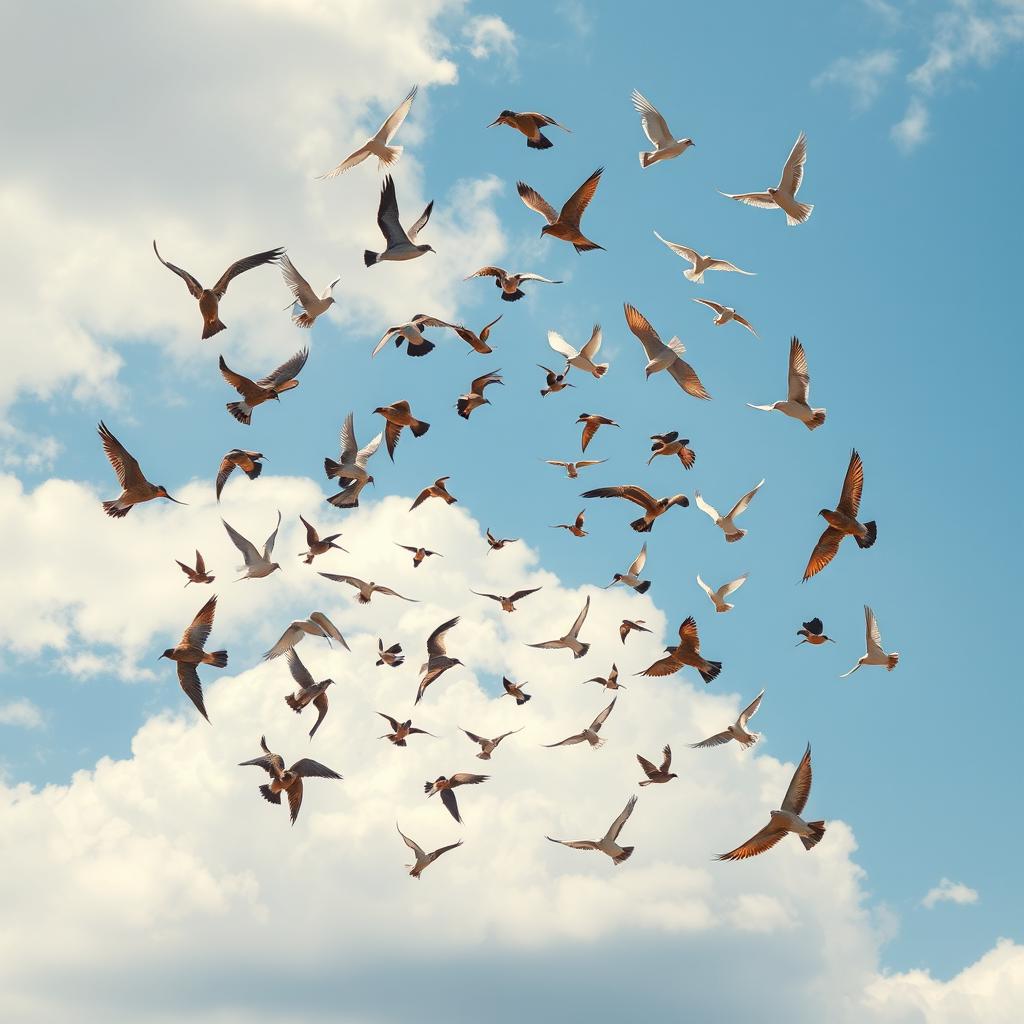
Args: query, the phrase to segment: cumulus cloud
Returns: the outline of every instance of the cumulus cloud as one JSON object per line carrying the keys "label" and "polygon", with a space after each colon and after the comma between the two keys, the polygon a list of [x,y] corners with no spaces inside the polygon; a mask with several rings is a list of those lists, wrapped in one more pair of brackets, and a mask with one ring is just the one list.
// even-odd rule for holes
{"label": "cumulus cloud", "polygon": [[43,724],[43,717],[39,708],[26,698],[0,703],[0,725],[6,725],[30,729],[40,728]]}
{"label": "cumulus cloud", "polygon": [[977,902],[979,897],[977,890],[971,888],[962,883],[954,882],[947,878],[942,878],[938,885],[929,890],[921,902],[923,907],[931,909],[941,902],[951,902],[957,904],[972,904]]}
{"label": "cumulus cloud", "polygon": [[472,58],[479,60],[499,59],[506,67],[514,67],[518,51],[515,33],[503,19],[494,15],[481,15],[470,18],[463,29],[463,35]]}
{"label": "cumulus cloud", "polygon": [[812,84],[818,87],[825,85],[837,85],[849,91],[854,109],[859,112],[867,110],[878,98],[886,81],[895,69],[899,57],[896,51],[887,49],[863,53],[853,57],[841,57],[815,78]]}

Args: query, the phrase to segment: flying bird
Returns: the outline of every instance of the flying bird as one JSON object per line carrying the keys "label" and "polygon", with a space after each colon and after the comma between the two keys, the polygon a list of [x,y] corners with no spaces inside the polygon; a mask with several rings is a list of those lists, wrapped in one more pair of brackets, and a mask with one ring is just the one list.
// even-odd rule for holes
{"label": "flying bird", "polygon": [[685,666],[695,667],[707,685],[718,676],[722,667],[722,662],[705,659],[700,653],[700,642],[696,623],[694,617],[690,616],[682,622],[679,628],[680,643],[674,647],[666,647],[667,656],[660,659],[636,675],[659,677],[674,674]]}
{"label": "flying bird", "polygon": [[485,531],[485,538],[488,544],[488,554],[492,551],[500,551],[507,545],[513,543],[518,542],[519,538],[496,538],[488,528]]}
{"label": "flying bird", "polygon": [[598,840],[584,840],[572,841],[556,839],[546,836],[550,841],[579,850],[594,850],[602,852],[611,858],[614,864],[618,865],[624,862],[630,857],[634,850],[633,846],[623,847],[619,846],[617,841],[622,828],[634,809],[637,799],[635,795],[630,798],[622,812],[613,822],[604,836]]}
{"label": "flying bird", "polygon": [[254,408],[270,400],[279,401],[281,394],[297,387],[299,383],[296,377],[303,368],[309,355],[309,348],[303,348],[269,374],[255,382],[248,378],[230,369],[221,355],[219,359],[219,365],[222,376],[242,397],[242,401],[226,403],[227,411],[239,422],[248,426],[251,422],[251,415]]}
{"label": "flying bird", "polygon": [[385,719],[390,725],[392,732],[378,737],[389,740],[395,747],[407,747],[407,738],[412,735],[425,735],[434,736],[434,734],[413,726],[411,719],[401,722],[389,715],[377,712],[379,716]]}
{"label": "flying bird", "polygon": [[900,656],[898,652],[886,653],[883,648],[880,631],[872,609],[865,604],[864,609],[866,625],[866,652],[849,671],[843,674],[840,678],[846,678],[858,670],[861,666],[868,665],[883,666],[890,672],[897,666]]}
{"label": "flying bird", "polygon": [[392,589],[372,581],[367,582],[352,576],[320,572],[319,575],[334,582],[349,585],[357,591],[357,600],[359,604],[369,604],[374,594],[378,593],[384,596],[392,596],[413,603],[417,603],[417,599],[411,599],[403,596]]}
{"label": "flying bird", "polygon": [[382,416],[386,422],[384,434],[386,446],[390,457],[394,462],[394,452],[399,440],[403,427],[409,427],[415,437],[421,437],[429,430],[430,424],[424,421],[420,421],[413,416],[408,401],[403,400],[387,406],[377,407],[373,412]]}
{"label": "flying bird", "polygon": [[836,643],[833,639],[824,634],[824,627],[821,619],[816,617],[802,624],[803,628],[797,631],[797,635],[804,637],[794,646],[798,646],[805,643],[812,645],[821,645],[827,642],[831,642]]}
{"label": "flying bird", "polygon": [[564,240],[572,244],[578,253],[604,248],[583,235],[580,225],[581,218],[595,193],[604,169],[599,167],[573,194],[558,212],[532,187],[521,181],[517,182],[517,190],[525,205],[545,218],[547,223],[541,230],[541,236],[547,235]]}
{"label": "flying bird", "polygon": [[750,323],[733,308],[705,298],[693,298],[693,301],[701,304],[713,310],[716,314],[713,320],[714,325],[722,326],[730,322],[734,322],[744,327],[756,337],[759,337],[756,331]]}
{"label": "flying bird", "polygon": [[638,783],[641,788],[654,784],[664,784],[679,776],[675,773],[670,771],[672,756],[670,745],[666,744],[663,749],[663,757],[661,765],[657,766],[651,761],[639,754],[635,755],[640,766],[645,773],[646,778]]}
{"label": "flying bird", "polygon": [[769,187],[766,191],[736,194],[719,193],[729,198],[754,207],[770,209],[781,209],[786,213],[787,226],[795,226],[806,222],[813,210],[813,205],[800,202],[795,198],[802,182],[806,157],[806,136],[802,131],[798,136],[783,168],[779,183],[775,188]]}
{"label": "flying bird", "polygon": [[547,115],[536,112],[516,112],[505,109],[487,127],[502,125],[511,127],[526,137],[527,147],[540,150],[552,148],[553,144],[539,129],[549,126],[557,127],[568,133],[570,130]]}
{"label": "flying bird", "polygon": [[402,653],[402,645],[398,643],[392,645],[385,650],[382,639],[378,638],[378,659],[376,663],[377,668],[384,665],[394,668],[398,668],[404,663],[405,659]]}
{"label": "flying bird", "polygon": [[634,485],[618,485],[609,487],[598,488],[582,493],[584,498],[623,498],[636,504],[644,510],[644,515],[629,524],[636,532],[650,532],[656,519],[675,506],[688,507],[690,501],[685,495],[681,494],[656,499],[644,489]]}
{"label": "flying bird", "polygon": [[759,734],[751,733],[747,730],[748,721],[758,712],[765,691],[763,689],[740,714],[735,722],[722,731],[711,736],[704,740],[690,745],[692,749],[704,749],[723,745],[733,740],[737,741],[743,749],[747,749],[759,740]]}
{"label": "flying bird", "polygon": [[699,491],[695,492],[694,497],[698,508],[709,516],[716,526],[722,530],[727,542],[736,542],[745,537],[748,531],[738,528],[735,524],[734,519],[744,512],[765,481],[762,479],[753,489],[740,498],[725,516],[721,515],[718,510],[703,499]]}
{"label": "flying bird", "polygon": [[630,587],[640,594],[645,594],[650,587],[650,581],[642,581],[639,577],[645,565],[647,556],[647,545],[645,541],[640,552],[633,561],[625,573],[615,573],[611,582],[604,588],[607,589],[618,582]]}
{"label": "flying bird", "polygon": [[462,845],[462,840],[439,848],[429,853],[425,852],[418,844],[403,833],[396,821],[396,828],[405,843],[413,852],[415,859],[414,864],[407,864],[403,866],[409,869],[410,876],[419,880],[423,871],[445,853]]}
{"label": "flying bird", "polygon": [[482,596],[500,603],[502,610],[508,613],[515,612],[515,603],[540,590],[540,587],[530,589],[520,590],[506,596],[470,591],[478,596]]}
{"label": "flying bird", "polygon": [[504,384],[503,380],[499,375],[501,370],[495,370],[473,379],[468,392],[460,396],[456,403],[458,414],[461,418],[468,420],[472,412],[484,404],[490,404],[490,400],[485,397],[484,392],[487,386],[495,384]]}
{"label": "flying bird", "polygon": [[446,649],[447,634],[459,621],[458,615],[439,625],[429,636],[426,642],[427,660],[419,669],[421,676],[414,703],[418,704],[429,686],[452,667],[463,664],[460,660],[449,656]]}
{"label": "flying bird", "polygon": [[638,154],[641,166],[645,168],[659,162],[680,156],[689,148],[695,144],[691,138],[676,139],[663,116],[638,90],[634,89],[631,98],[635,109],[640,113],[643,131],[654,148],[653,151],[642,151]]}
{"label": "flying bird", "polygon": [[551,280],[535,273],[525,272],[512,273],[496,266],[484,266],[464,279],[468,280],[479,277],[494,277],[496,286],[502,291],[500,298],[504,301],[512,302],[517,301],[523,297],[524,293],[521,289],[522,284],[526,282],[533,282],[555,284],[562,284],[562,280]]}
{"label": "flying bird", "polygon": [[696,453],[688,447],[689,439],[680,439],[678,430],[661,434],[651,435],[650,439],[654,442],[651,446],[651,455],[648,460],[648,466],[659,456],[677,456],[685,470],[692,469],[696,459]]}
{"label": "flying bird", "polygon": [[573,523],[563,524],[554,524],[551,528],[557,528],[564,529],[577,538],[581,538],[587,536],[587,532],[584,528],[585,510],[581,510]]}
{"label": "flying bird", "polygon": [[727,603],[725,599],[741,587],[747,580],[749,574],[745,573],[739,577],[723,584],[715,591],[709,585],[705,583],[699,574],[695,577],[698,584],[715,606],[716,612],[723,613],[734,609],[734,604]]}
{"label": "flying bird", "polygon": [[[593,677],[583,681],[584,685],[590,682],[597,682],[605,689],[614,691],[627,688],[618,681],[619,673],[615,663],[613,663],[607,677]],[[643,627],[634,627],[638,629]]]}
{"label": "flying bird", "polygon": [[286,793],[289,805],[291,823],[294,824],[302,804],[303,796],[303,780],[307,778],[320,778],[341,780],[342,776],[331,769],[312,759],[304,758],[297,761],[289,768],[285,770],[283,758],[278,754],[271,752],[266,742],[265,737],[261,737],[261,747],[264,752],[260,757],[242,763],[238,766],[256,766],[265,770],[271,777],[270,783],[258,787],[264,799],[273,804],[281,804],[281,792]]}
{"label": "flying bird", "polygon": [[480,760],[490,760],[493,753],[502,740],[515,733],[521,731],[525,726],[519,729],[510,731],[502,734],[492,739],[485,738],[465,729],[461,729],[470,740],[480,746],[481,750],[476,756]]}
{"label": "flying bird", "polygon": [[605,458],[601,460],[584,460],[573,462],[569,462],[554,460],[545,460],[547,464],[561,468],[565,468],[568,479],[576,479],[579,475],[578,471],[581,469],[601,464],[607,461]]}
{"label": "flying bird", "polygon": [[299,557],[304,558],[305,564],[309,565],[313,563],[315,557],[328,553],[332,548],[348,553],[345,549],[334,542],[343,534],[339,533],[326,536],[321,539],[315,527],[311,524],[300,514],[299,517],[305,528],[308,548],[306,552],[300,553]]}
{"label": "flying bird", "polygon": [[750,408],[766,411],[778,411],[803,423],[810,431],[826,423],[826,408],[815,409],[809,406],[809,393],[810,379],[805,351],[799,340],[794,336],[791,340],[788,373],[788,396],[786,400],[777,401],[769,405],[756,405],[747,403]]}
{"label": "flying bird", "polygon": [[704,275],[706,271],[713,270],[725,272],[735,272],[747,276],[755,276],[752,272],[748,272],[739,268],[730,262],[707,255],[700,255],[695,249],[667,240],[654,230],[655,237],[670,249],[685,260],[692,264],[691,268],[684,270],[683,274],[686,279],[696,284],[704,283]]}
{"label": "flying bird", "polygon": [[243,557],[244,564],[238,570],[244,574],[240,579],[247,579],[264,578],[280,568],[280,564],[270,561],[281,520],[281,514],[278,509],[278,520],[274,530],[265,542],[262,553],[249,541],[222,519],[223,524],[230,538]]}
{"label": "flying bird", "polygon": [[458,824],[463,824],[453,789],[459,786],[480,784],[488,780],[491,776],[466,773],[457,773],[449,777],[441,776],[432,782],[428,781],[424,784],[424,789],[428,797],[439,793],[443,804]]}
{"label": "flying bird", "polygon": [[540,643],[526,645],[534,648],[555,650],[560,649],[566,649],[572,652],[574,659],[578,659],[585,656],[590,648],[590,644],[579,641],[578,635],[587,616],[590,606],[590,596],[588,595],[584,607],[577,617],[567,634],[557,639]]}
{"label": "flying bird", "polygon": [[403,146],[390,146],[390,142],[401,126],[408,115],[417,92],[415,85],[396,109],[392,112],[373,136],[336,166],[318,177],[321,180],[331,179],[342,174],[371,156],[378,157],[378,169],[393,166],[403,151]]}
{"label": "flying bird", "polygon": [[568,367],[574,367],[599,379],[606,373],[609,363],[594,363],[593,360],[600,349],[602,341],[602,331],[600,325],[595,324],[590,337],[586,343],[578,350],[566,342],[562,336],[554,331],[548,331],[548,342],[551,349],[565,358],[567,365],[565,373],[568,373]]}
{"label": "flying bird", "polygon": [[674,337],[666,344],[662,342],[659,336],[644,315],[631,305],[625,303],[624,308],[627,325],[642,345],[648,360],[645,370],[646,378],[665,369],[686,393],[696,398],[707,400],[711,398],[691,365],[681,358],[686,349],[678,337]]}
{"label": "flying bird", "polygon": [[443,557],[438,552],[421,547],[399,544],[396,541],[396,545],[413,554],[413,558],[412,563],[414,568],[418,568],[426,558],[433,556]]}
{"label": "flying bird", "polygon": [[383,438],[383,433],[379,433],[364,447],[359,449],[354,432],[354,420],[353,413],[349,412],[341,428],[339,458],[337,462],[329,458],[324,458],[324,468],[328,479],[339,479],[343,481],[341,492],[326,500],[335,507],[348,508],[358,507],[361,490],[368,484],[374,484],[374,477],[367,472],[367,462],[376,453]]}
{"label": "flying bird", "polygon": [[187,581],[185,587],[192,583],[201,584],[208,584],[214,582],[215,576],[207,574],[205,561],[198,549],[195,552],[195,558],[196,564],[194,569],[188,565],[178,560],[176,562],[187,577]]}
{"label": "flying bird", "polygon": [[335,682],[329,678],[316,682],[293,648],[286,653],[291,674],[299,688],[296,692],[285,697],[285,701],[294,712],[300,713],[311,704],[317,709],[318,716],[309,734],[311,740],[329,710],[329,703],[326,691]]}
{"label": "flying bird", "polygon": [[523,706],[533,697],[522,689],[527,683],[518,684],[511,681],[505,676],[502,681],[505,692],[502,696],[506,695],[511,696],[515,699],[517,706]]}
{"label": "flying bird", "polygon": [[549,394],[557,393],[562,390],[568,387],[576,386],[566,381],[570,366],[566,365],[564,372],[558,373],[538,363],[537,366],[546,372],[546,387],[540,390],[541,397],[544,397]]}
{"label": "flying bird", "polygon": [[117,499],[103,501],[102,506],[106,514],[113,518],[124,518],[133,506],[160,497],[179,504],[186,504],[171,497],[163,485],[154,485],[146,479],[137,461],[124,447],[101,420],[97,428],[106,455],[116,475],[122,491]]}
{"label": "flying bird", "polygon": [[386,345],[389,340],[393,339],[396,348],[400,348],[403,342],[406,342],[406,354],[411,357],[421,357],[436,349],[436,344],[422,335],[426,328],[446,328],[451,326],[445,321],[425,313],[417,313],[408,322],[389,327],[376,344],[371,354],[371,358],[375,357]]}
{"label": "flying bird", "polygon": [[460,339],[464,341],[476,352],[480,354],[490,354],[493,350],[487,343],[491,330],[496,323],[502,319],[501,314],[483,327],[478,334],[462,324],[449,324],[448,326]]}
{"label": "flying bird", "polygon": [[599,737],[599,732],[613,709],[617,700],[617,695],[607,707],[602,710],[594,719],[591,724],[580,732],[553,744],[543,744],[546,748],[551,748],[568,745],[575,745],[586,742],[590,745],[591,749],[596,749],[603,745],[605,740]]}
{"label": "flying bird", "polygon": [[261,460],[266,457],[259,452],[237,449],[231,450],[224,455],[219,465],[215,485],[216,500],[220,500],[223,487],[235,468],[241,469],[250,480],[258,478],[264,468]]}
{"label": "flying bird", "polygon": [[592,414],[584,412],[580,414],[576,422],[578,424],[584,424],[581,439],[581,450],[585,452],[589,444],[601,426],[610,426],[621,427],[618,423],[611,419],[598,414]]}
{"label": "flying bird", "polygon": [[627,638],[631,631],[644,632],[652,632],[644,624],[645,620],[632,620],[624,619],[619,628],[620,639],[624,646]]}
{"label": "flying bird", "polygon": [[427,252],[435,252],[432,246],[425,244],[417,244],[416,239],[420,231],[426,226],[432,211],[433,201],[429,202],[417,221],[407,230],[401,225],[395,186],[392,177],[388,174],[383,184],[377,219],[378,226],[386,242],[386,247],[382,252],[364,251],[364,262],[367,268],[377,263],[387,261],[405,261],[417,258]]}
{"label": "flying bird", "polygon": [[[342,278],[336,277],[318,296],[313,290],[309,283],[296,269],[287,255],[282,255],[279,261],[283,277],[293,296],[293,301],[284,309],[292,311],[292,321],[299,328],[311,328],[316,319],[334,304],[333,290]],[[298,306],[301,312],[295,311]]]}
{"label": "flying bird", "polygon": [[457,502],[458,499],[449,493],[446,486],[446,481],[450,479],[449,475],[439,478],[431,485],[425,488],[419,493],[410,507],[409,511],[414,510],[425,501],[430,498],[437,498],[442,500],[449,505]]}
{"label": "flying bird", "polygon": [[271,660],[294,649],[299,642],[307,635],[325,638],[332,647],[332,641],[336,641],[347,650],[351,649],[336,626],[323,612],[313,611],[307,619],[292,621],[275,644],[263,656],[265,660]]}
{"label": "flying bird", "polygon": [[178,679],[182,690],[203,717],[209,721],[197,668],[201,664],[207,664],[217,668],[224,668],[229,660],[227,650],[208,652],[204,650],[211,631],[216,610],[217,596],[213,595],[203,606],[183,633],[182,638],[176,646],[165,650],[160,656],[176,662]]}

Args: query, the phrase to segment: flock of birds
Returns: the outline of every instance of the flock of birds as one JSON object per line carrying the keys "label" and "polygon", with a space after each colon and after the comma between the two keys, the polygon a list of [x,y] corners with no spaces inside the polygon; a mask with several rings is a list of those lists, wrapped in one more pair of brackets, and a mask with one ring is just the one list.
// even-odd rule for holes
{"label": "flock of birds", "polygon": [[[269,263],[278,266],[293,300],[288,304],[295,326],[308,329],[332,306],[336,278],[318,295],[280,247],[239,259],[208,289],[187,271],[163,259],[154,241],[156,258],[183,281],[200,308],[203,340],[226,330],[219,308],[233,278]],[[373,410],[384,422],[383,430],[360,447],[351,411],[341,427],[339,457],[324,459],[325,475],[340,487],[327,503],[342,510],[358,507],[362,489],[375,481],[367,466],[383,440],[392,462],[404,431],[421,438],[431,427],[403,399]],[[308,635],[350,649],[341,633],[325,614],[314,610],[307,619],[291,622],[264,658],[285,656],[296,687],[284,700],[297,714],[312,706],[317,716],[309,734],[312,739],[328,712],[330,679],[315,680],[300,658],[296,646]],[[823,838],[826,823],[802,818],[812,785],[811,750],[808,744],[779,807],[760,831],[718,859],[740,860],[765,852],[791,832],[810,850]],[[876,541],[876,523],[858,519],[864,481],[863,461],[853,450],[835,508],[819,512],[827,524],[812,551],[803,576],[805,581],[828,567],[846,536],[867,549]],[[227,651],[206,651],[218,602],[212,595],[185,630],[179,642],[161,655],[175,662],[181,689],[208,721],[198,666],[226,667]],[[558,210],[522,180],[516,186],[523,203],[545,219],[541,235],[565,241],[580,254],[604,248],[584,235],[580,223],[600,184],[603,169],[595,170]],[[377,216],[385,247],[364,252],[365,266],[415,259],[434,249],[416,241],[429,223],[433,202],[406,228],[400,217],[395,183],[389,172],[384,179]],[[626,303],[624,320],[645,351],[647,376],[664,371],[687,395],[707,401],[710,397],[677,338],[664,342],[641,311]],[[221,374],[241,398],[226,405],[239,424],[250,425],[256,408],[297,387],[310,351],[305,346],[271,372],[254,380],[219,361]],[[299,814],[306,778],[341,779],[340,774],[309,757],[289,765],[260,738],[261,754],[242,765],[262,768],[270,778],[259,791],[272,804],[287,796],[292,824]],[[419,313],[405,323],[389,327],[371,352],[374,357],[391,342],[412,357],[425,357],[436,347],[424,331],[449,330],[479,354],[491,354],[489,339],[500,315],[478,331]],[[149,482],[135,459],[101,421],[99,437],[123,491],[102,505],[109,517],[125,517],[134,506],[160,497],[175,502],[165,487]],[[796,199],[803,177],[808,144],[801,132],[785,163],[778,184],[762,191],[722,195],[754,207],[782,210],[789,226],[805,223],[814,208]],[[544,370],[543,398],[573,386],[568,374],[602,379],[609,364],[596,362],[603,337],[597,324],[588,340],[578,349],[552,330],[547,342],[565,364]],[[815,430],[826,422],[826,410],[810,406],[808,361],[804,347],[795,336],[790,344],[786,398],[754,409],[780,412]],[[711,684],[723,665],[702,655],[696,619],[691,615],[679,625],[678,642],[637,676],[667,677],[689,667]],[[397,162],[403,147],[391,144],[416,99],[414,87],[370,139],[322,177],[333,179],[373,156],[387,170]],[[676,138],[657,109],[637,91],[631,96],[652,149],[638,154],[643,168],[678,157],[694,145],[692,138]],[[690,505],[684,493],[657,498],[635,484],[584,490],[582,497],[623,499],[643,512],[629,525],[644,535],[671,509]],[[441,624],[428,636],[414,706],[446,672],[464,663],[448,654],[448,636],[460,620],[456,615]],[[225,530],[243,558],[242,579],[263,579],[281,567],[273,559],[281,513],[263,547],[258,547],[222,519]],[[541,129],[570,130],[545,114],[505,110],[492,122],[522,133],[529,148],[543,150],[554,145]],[[634,794],[600,839],[552,841],[578,850],[599,850],[620,865],[634,850],[617,841],[637,802]],[[614,710],[622,685],[614,663],[608,675],[585,680],[615,693],[610,703],[582,730],[547,746],[602,745],[601,729]],[[764,479],[722,513],[697,491],[693,500],[732,544],[747,535],[736,523],[756,497]],[[486,266],[465,278],[492,278],[503,302],[521,301],[525,284],[562,284],[537,274]],[[690,746],[701,750],[735,741],[746,750],[759,738],[748,728],[764,697],[763,689],[727,728]],[[438,795],[455,822],[462,823],[455,790],[487,782],[489,775],[459,772],[424,783],[427,796]],[[699,285],[709,270],[750,274],[731,263],[655,235],[689,264],[683,277]],[[235,468],[254,480],[263,471],[263,453],[235,448],[224,455],[216,476],[216,500]],[[580,638],[590,607],[590,597],[564,635],[528,646],[584,657],[591,646]],[[687,472],[697,460],[689,440],[672,431],[652,436],[648,465],[660,456],[675,457]],[[893,670],[900,656],[885,651],[873,612],[865,605],[867,651],[846,676],[867,664]],[[413,601],[382,583],[323,571],[321,577],[352,589],[356,600],[366,605],[376,597]],[[477,376],[455,406],[464,419],[489,402],[485,389],[503,382],[499,370]],[[380,738],[405,749],[411,737],[429,734],[410,719],[377,712],[389,726]],[[644,787],[673,781],[671,746],[665,745],[659,765],[638,753]],[[339,532],[323,535],[302,515],[307,540],[306,565],[339,547]],[[644,594],[651,582],[642,578],[648,551],[645,542],[635,560],[609,582]],[[726,600],[744,585],[746,574],[714,588],[697,576],[697,581],[719,614],[735,607]],[[730,306],[698,297],[714,314],[714,325],[736,324],[757,335],[750,321]],[[397,828],[416,858],[409,871],[414,878],[461,840],[428,853]],[[481,760],[490,761],[500,744],[520,728],[489,738],[463,729]],[[619,426],[607,416],[580,414],[582,454],[602,428]],[[454,503],[446,475],[420,491],[409,511],[431,499]],[[477,593],[510,614],[540,587],[505,594]],[[818,646],[832,641],[818,617],[801,624],[799,644]],[[402,644],[379,641],[377,666],[397,668],[405,661]],[[198,549],[194,565],[177,562],[190,585],[214,583]],[[548,462],[572,479],[605,459]],[[411,554],[414,569],[442,554],[419,545],[398,545]],[[532,698],[522,685],[504,677],[503,690],[520,708]],[[577,538],[586,536],[584,509],[572,523],[555,524]],[[632,632],[650,632],[642,621],[623,620],[619,632],[623,646]],[[489,554],[518,541],[486,533]]]}

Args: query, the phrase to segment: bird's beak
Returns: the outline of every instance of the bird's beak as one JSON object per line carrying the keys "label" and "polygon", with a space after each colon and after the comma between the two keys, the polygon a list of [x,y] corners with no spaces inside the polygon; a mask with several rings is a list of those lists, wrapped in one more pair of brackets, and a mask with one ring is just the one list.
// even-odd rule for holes
{"label": "bird's beak", "polygon": [[186,505],[189,503],[185,503],[173,498],[168,493],[163,496],[165,497],[173,502],[179,504]]}
{"label": "bird's beak", "polygon": [[500,120],[500,116],[485,127],[492,127],[499,124],[501,119]]}
{"label": "bird's beak", "polygon": [[166,657],[166,653],[162,653],[158,658],[158,660],[160,660]]}

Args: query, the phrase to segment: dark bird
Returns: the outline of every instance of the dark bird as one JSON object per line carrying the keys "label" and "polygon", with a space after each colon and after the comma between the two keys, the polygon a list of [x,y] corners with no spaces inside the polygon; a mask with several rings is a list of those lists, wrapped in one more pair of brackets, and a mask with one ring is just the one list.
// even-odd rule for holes
{"label": "dark bird", "polygon": [[649,676],[667,676],[679,671],[684,665],[696,668],[707,685],[718,676],[723,664],[717,661],[709,661],[700,655],[700,644],[696,622],[691,615],[682,622],[679,628],[680,643],[676,646],[665,648],[667,656],[654,663],[638,675]]}
{"label": "dark bird", "polygon": [[484,404],[490,404],[490,400],[483,395],[487,386],[504,383],[499,371],[490,372],[476,378],[472,381],[468,392],[460,396],[456,402],[456,406],[459,416],[468,420],[472,412]]}
{"label": "dark bird", "polygon": [[185,585],[186,587],[191,583],[203,583],[208,584],[213,582],[215,577],[207,573],[205,562],[202,555],[197,549],[195,553],[196,564],[194,569],[178,560],[176,562],[188,578]]}
{"label": "dark bird", "polygon": [[278,806],[281,802],[281,792],[286,792],[289,804],[291,823],[294,824],[302,804],[303,794],[303,779],[308,778],[342,779],[341,775],[312,759],[304,758],[297,761],[289,768],[285,770],[283,758],[278,754],[271,752],[265,741],[265,737],[261,737],[261,747],[264,752],[262,756],[239,764],[239,766],[256,766],[265,770],[271,777],[271,783],[259,786],[261,795],[269,802]]}
{"label": "dark bird", "polygon": [[210,634],[216,610],[217,596],[213,595],[204,605],[186,629],[177,645],[164,651],[159,658],[167,658],[177,663],[177,673],[181,688],[204,718],[210,721],[205,707],[202,689],[197,670],[197,665],[206,664],[222,669],[227,665],[228,655],[226,650],[206,652],[204,648]]}
{"label": "dark bird", "polygon": [[453,789],[463,785],[474,785],[482,783],[488,780],[491,776],[466,773],[457,773],[450,777],[441,776],[432,782],[428,781],[424,784],[424,790],[428,797],[439,793],[443,803],[456,822],[462,824],[457,802]]}
{"label": "dark bird", "polygon": [[458,623],[460,617],[456,616],[443,623],[432,632],[426,641],[427,655],[427,660],[420,668],[421,677],[414,703],[418,704],[428,687],[444,673],[454,666],[463,664],[460,660],[447,655],[446,646],[446,638],[448,631]]}
{"label": "dark bird", "polygon": [[145,477],[137,461],[124,447],[101,421],[97,427],[104,450],[122,488],[122,492],[117,499],[102,502],[102,507],[107,515],[114,518],[124,518],[133,506],[160,497],[181,504],[186,504],[171,497],[164,486],[151,484]]}
{"label": "dark bird", "polygon": [[300,514],[299,518],[305,527],[308,550],[300,554],[307,565],[312,564],[315,557],[328,553],[332,548],[348,553],[345,549],[334,542],[343,534],[338,533],[321,538],[316,528],[311,524]]}
{"label": "dark bird", "polygon": [[802,624],[803,628],[796,633],[804,638],[795,645],[796,646],[806,643],[813,645],[821,645],[827,642],[831,642],[836,643],[833,639],[824,634],[824,627],[821,619],[816,617]]}
{"label": "dark bird", "polygon": [[687,470],[692,468],[696,459],[696,453],[688,447],[690,439],[680,439],[678,431],[672,431],[667,433],[652,435],[650,439],[654,442],[651,447],[652,454],[647,462],[649,466],[657,456],[678,456],[683,468]]}
{"label": "dark bird", "polygon": [[641,788],[653,784],[661,784],[666,783],[679,776],[675,773],[669,771],[672,760],[672,755],[670,745],[666,744],[663,750],[663,759],[660,767],[641,755],[636,755],[638,763],[648,778],[638,783]]}
{"label": "dark bird", "polygon": [[568,364],[563,372],[557,373],[541,364],[537,364],[539,368],[545,371],[546,377],[546,387],[540,390],[541,397],[543,397],[549,394],[556,393],[568,387],[576,386],[567,382],[566,379],[570,368]]}
{"label": "dark bird", "polygon": [[396,747],[407,747],[407,738],[412,735],[423,735],[434,736],[434,734],[413,726],[411,718],[400,723],[396,718],[384,713],[377,712],[377,714],[388,722],[392,731],[379,737],[386,739]]}
{"label": "dark bird", "polygon": [[297,713],[301,713],[309,704],[313,704],[318,713],[317,718],[309,733],[310,740],[320,726],[328,711],[329,703],[326,689],[335,682],[330,678],[316,682],[293,648],[286,653],[291,674],[299,688],[294,694],[289,694],[284,698],[289,707]]}
{"label": "dark bird", "polygon": [[229,412],[238,422],[248,426],[251,422],[251,415],[254,408],[270,400],[279,401],[281,394],[297,387],[299,383],[296,377],[305,365],[309,352],[308,348],[303,348],[265,377],[254,381],[229,369],[222,355],[219,360],[219,366],[223,377],[242,397],[242,401],[227,403],[226,407]]}
{"label": "dark bird", "polygon": [[654,521],[674,506],[688,507],[690,500],[683,494],[656,499],[644,489],[634,485],[619,485],[594,489],[581,493],[584,498],[623,498],[636,504],[644,509],[644,515],[629,524],[636,532],[650,532]]}
{"label": "dark bird", "polygon": [[223,487],[235,468],[240,468],[251,481],[259,477],[264,467],[261,461],[265,456],[259,452],[237,449],[237,448],[226,453],[220,463],[215,485],[216,499],[220,500]]}

